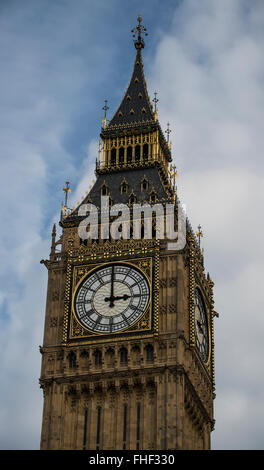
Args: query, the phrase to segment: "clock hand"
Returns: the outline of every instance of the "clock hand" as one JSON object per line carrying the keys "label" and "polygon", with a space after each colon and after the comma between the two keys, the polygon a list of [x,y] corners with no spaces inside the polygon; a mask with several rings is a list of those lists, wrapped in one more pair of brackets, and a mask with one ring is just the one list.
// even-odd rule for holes
{"label": "clock hand", "polygon": [[111,308],[114,307],[114,294],[113,296],[114,292],[114,266],[112,266],[111,275],[111,289],[109,301],[110,301],[109,307]]}
{"label": "clock hand", "polygon": [[108,301],[112,302],[110,301],[121,300],[126,300],[131,297],[132,296],[130,296],[126,294],[122,295],[124,296],[118,296],[106,297],[105,299],[106,303]]}
{"label": "clock hand", "polygon": [[116,300],[122,300],[120,299],[126,300],[132,296],[125,294],[122,296],[116,297]]}

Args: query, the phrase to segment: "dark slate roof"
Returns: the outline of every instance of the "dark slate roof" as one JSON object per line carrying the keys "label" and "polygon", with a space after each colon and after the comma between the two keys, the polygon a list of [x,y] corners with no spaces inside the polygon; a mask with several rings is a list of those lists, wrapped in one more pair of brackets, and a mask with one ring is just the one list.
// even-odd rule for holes
{"label": "dark slate roof", "polygon": [[[80,205],[90,203],[94,204],[100,211],[101,205],[101,188],[105,184],[109,191],[109,195],[111,198],[112,204],[128,204],[130,201],[130,196],[133,194],[136,198],[136,202],[140,204],[150,203],[150,196],[153,190],[157,198],[155,202],[167,203],[170,199],[162,183],[158,168],[154,166],[153,168],[131,169],[113,173],[99,174],[96,181],[88,194],[77,208],[68,216],[64,218],[62,224],[73,221],[78,222],[78,212]],[[127,192],[121,194],[120,187],[124,181],[127,185]],[[146,190],[142,190],[141,184],[144,178],[148,183],[148,187]]]}
{"label": "dark slate roof", "polygon": [[154,115],[148,94],[144,75],[141,49],[138,49],[136,55],[132,76],[125,94],[115,114],[108,124],[106,129],[113,127],[134,123],[154,121]]}
{"label": "dark slate roof", "polygon": [[[109,196],[111,196],[112,202],[114,204],[122,203],[126,204],[129,202],[129,198],[131,194],[135,195],[137,203],[149,202],[150,193],[154,190],[159,200],[168,199],[167,194],[162,184],[159,173],[157,168],[144,168],[140,169],[131,170],[107,174],[100,174],[88,195],[82,203],[89,201],[97,206],[101,206],[101,187],[105,184],[109,190]],[[145,176],[148,183],[148,189],[141,191],[141,183],[143,180]],[[122,181],[127,183],[127,192],[121,194],[120,189]]]}

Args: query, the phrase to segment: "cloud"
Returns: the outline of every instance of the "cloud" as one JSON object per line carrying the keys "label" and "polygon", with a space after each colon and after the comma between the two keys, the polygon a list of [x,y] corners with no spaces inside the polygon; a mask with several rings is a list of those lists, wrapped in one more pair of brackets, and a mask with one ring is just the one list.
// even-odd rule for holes
{"label": "cloud", "polygon": [[[159,90],[159,118],[165,128],[167,121],[171,123],[174,160],[179,170],[178,193],[181,200],[186,204],[188,216],[194,229],[201,223],[204,234],[202,245],[205,250],[205,269],[209,271],[215,283],[215,309],[220,312],[220,318],[215,320],[216,374],[216,396],[215,405],[216,427],[212,437],[213,448],[262,449],[264,444],[260,434],[264,417],[263,400],[264,379],[262,369],[263,343],[262,339],[263,323],[262,307],[264,300],[263,290],[261,286],[264,256],[261,250],[264,226],[262,214],[264,195],[263,157],[264,137],[262,130],[264,119],[263,103],[264,99],[264,66],[262,56],[264,33],[260,26],[264,21],[264,7],[262,2],[254,1],[250,3],[237,1],[201,1],[185,0],[175,13],[170,31],[164,35],[159,45],[151,70],[150,88]],[[258,411],[256,401],[260,404]]]}
{"label": "cloud", "polygon": [[245,14],[243,8],[244,3],[233,0],[229,2],[204,1],[199,2],[199,8],[195,7],[195,2],[185,0],[177,11],[173,20],[173,25],[169,33],[165,34],[159,45],[151,71],[150,88],[160,90],[159,114],[165,128],[168,119],[174,132],[172,136],[173,146],[179,168],[185,171],[191,166],[197,166],[205,168],[231,164],[243,165],[255,167],[256,163],[263,167],[261,152],[264,137],[261,128],[263,120],[263,63],[261,59],[263,38],[257,27],[256,13],[254,9],[258,10],[258,23],[264,15],[263,3],[255,2],[249,13]]}
{"label": "cloud", "polygon": [[[181,201],[186,203],[188,215],[194,229],[200,222],[204,232],[205,266],[215,282],[215,306],[221,317],[215,321],[216,367],[216,428],[212,436],[214,448],[263,448],[263,387],[261,371],[263,318],[261,314],[263,302],[262,275],[263,271],[262,234],[263,177],[264,67],[263,63],[264,7],[262,0],[184,0],[175,6],[170,25],[165,31],[159,21],[158,29],[160,41],[155,54],[145,48],[146,77],[149,91],[159,90],[159,119],[164,129],[170,121],[175,161],[179,171],[178,190]],[[76,204],[89,188],[94,178],[94,163],[97,156],[101,114],[99,108],[107,93],[113,92],[113,99],[120,100],[120,76],[126,75],[124,89],[129,77],[125,71],[127,58],[126,49],[120,39],[126,26],[127,6],[119,1],[108,2],[80,0],[77,8],[75,2],[48,2],[42,1],[22,3],[17,1],[4,5],[0,21],[1,108],[0,119],[1,222],[0,315],[0,343],[2,384],[0,416],[0,445],[2,449],[39,448],[42,402],[42,395],[38,387],[40,360],[38,346],[42,341],[45,306],[47,272],[39,260],[49,255],[51,225],[58,220],[64,182],[70,178],[72,190],[69,204]],[[154,16],[164,15],[165,1]]]}
{"label": "cloud", "polygon": [[[39,448],[42,407],[42,395],[38,383],[40,372],[40,356],[38,345],[42,343],[45,309],[47,273],[40,260],[49,256],[51,228],[55,218],[58,222],[63,183],[70,177],[73,184],[82,177],[82,171],[86,171],[88,164],[85,159],[88,142],[93,140],[88,132],[76,143],[71,141],[72,124],[83,115],[78,129],[84,129],[87,125],[83,118],[85,103],[89,102],[91,112],[94,108],[94,91],[103,76],[103,68],[112,57],[113,51],[109,52],[107,44],[94,43],[95,19],[102,13],[103,3],[99,1],[96,6],[83,1],[79,2],[80,8],[76,9],[71,2],[29,2],[25,5],[15,2],[4,8],[0,20],[0,38],[2,46],[0,53],[1,76],[0,81],[1,98],[0,129],[1,214],[0,275],[0,346],[2,382],[0,416],[1,420],[0,437],[0,448],[7,449]],[[106,58],[104,64],[98,59],[101,53]],[[89,155],[93,163],[96,155]]]}
{"label": "cloud", "polygon": [[89,190],[95,181],[96,176],[95,175],[95,165],[96,157],[98,161],[99,140],[92,139],[88,145],[87,148],[86,156],[82,164],[81,171],[80,170],[81,177],[76,189],[71,198],[72,204],[73,206],[77,206],[78,202],[80,203],[85,197],[89,191]]}

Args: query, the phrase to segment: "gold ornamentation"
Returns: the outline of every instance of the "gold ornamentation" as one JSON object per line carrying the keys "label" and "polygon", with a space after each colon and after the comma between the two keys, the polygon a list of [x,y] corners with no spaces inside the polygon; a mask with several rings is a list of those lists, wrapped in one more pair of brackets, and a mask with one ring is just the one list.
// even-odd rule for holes
{"label": "gold ornamentation", "polygon": [[[102,341],[114,341],[118,338],[122,339],[124,336],[131,338],[130,334],[134,334],[138,332],[145,333],[149,335],[157,334],[158,329],[159,279],[159,273],[158,269],[159,259],[159,244],[156,240],[147,241],[133,241],[133,249],[130,242],[119,242],[119,250],[114,250],[114,247],[109,242],[105,244],[107,248],[111,248],[111,251],[105,251],[104,247],[97,246],[95,253],[91,253],[91,248],[87,248],[85,254],[77,255],[78,250],[74,250],[68,262],[66,283],[63,340],[65,344],[70,344],[81,337],[84,342],[89,342],[93,341],[100,342],[102,338],[106,338]],[[122,262],[136,267],[142,271],[149,281],[152,294],[149,306],[136,324],[121,332],[113,334],[103,334],[91,332],[80,325],[74,316],[73,297],[78,284],[93,270],[101,266],[111,257],[111,262],[121,262],[116,260],[122,256]],[[154,274],[151,273],[154,267]]]}

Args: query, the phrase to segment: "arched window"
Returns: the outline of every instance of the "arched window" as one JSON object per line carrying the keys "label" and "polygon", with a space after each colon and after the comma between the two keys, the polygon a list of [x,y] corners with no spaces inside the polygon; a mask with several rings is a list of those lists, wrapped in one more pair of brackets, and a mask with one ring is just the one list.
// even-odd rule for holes
{"label": "arched window", "polygon": [[127,163],[131,163],[132,161],[132,148],[130,145],[127,149]]}
{"label": "arched window", "polygon": [[137,163],[140,159],[140,145],[136,145],[135,150],[135,161],[137,161]]}
{"label": "arched window", "polygon": [[108,348],[107,352],[106,350],[105,360],[106,358],[106,363],[108,367],[114,367],[114,365],[115,353],[113,348]]}
{"label": "arched window", "polygon": [[101,366],[102,364],[102,352],[99,350],[95,350],[94,355],[94,360],[95,366]]}
{"label": "arched window", "polygon": [[126,193],[127,193],[128,189],[128,185],[125,179],[123,179],[120,186],[120,192],[121,194]]}
{"label": "arched window", "polygon": [[156,194],[153,190],[150,195],[150,203],[154,203],[156,200]]}
{"label": "arched window", "polygon": [[105,162],[107,166],[110,162],[109,159],[110,161],[110,151],[106,150],[106,154],[105,152],[106,158],[106,162]]}
{"label": "arched window", "polygon": [[109,191],[107,186],[104,184],[103,184],[101,188],[101,194],[102,196],[107,195],[108,195]]}
{"label": "arched window", "polygon": [[144,178],[141,183],[141,191],[145,191],[148,190],[149,184],[148,185],[148,181],[144,176]]}
{"label": "arched window", "polygon": [[127,349],[123,347],[122,349],[121,347],[120,354],[120,362],[123,363],[127,363],[128,359],[128,354]]}
{"label": "arched window", "polygon": [[119,164],[121,164],[121,166],[124,162],[124,147],[120,147],[119,152]]}
{"label": "arched window", "polygon": [[132,193],[129,197],[129,204],[135,204],[136,202],[136,196]]}
{"label": "arched window", "polygon": [[131,350],[131,358],[133,363],[135,364],[139,364],[140,362],[140,349],[138,345],[134,345]]}
{"label": "arched window", "polygon": [[151,361],[151,363],[154,359],[154,350],[152,345],[148,344],[145,349],[146,355],[146,359],[147,361]]}
{"label": "arched window", "polygon": [[144,160],[148,160],[149,149],[149,145],[148,144],[144,144],[143,147],[143,158]]}
{"label": "arched window", "polygon": [[77,361],[75,352],[71,351],[68,356],[69,363],[69,367],[72,368],[76,368],[77,366]]}
{"label": "arched window", "polygon": [[115,165],[116,163],[116,150],[114,147],[111,151],[111,165]]}

